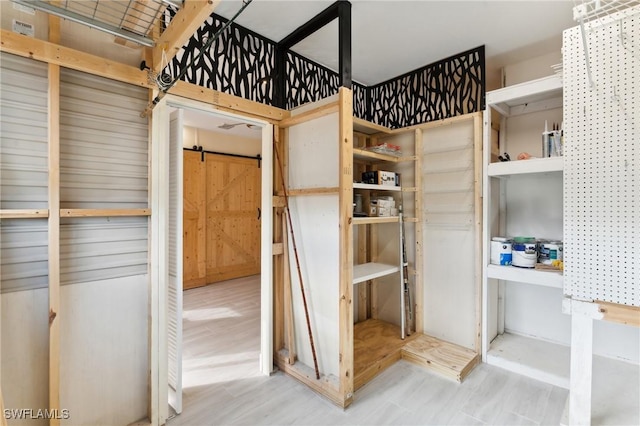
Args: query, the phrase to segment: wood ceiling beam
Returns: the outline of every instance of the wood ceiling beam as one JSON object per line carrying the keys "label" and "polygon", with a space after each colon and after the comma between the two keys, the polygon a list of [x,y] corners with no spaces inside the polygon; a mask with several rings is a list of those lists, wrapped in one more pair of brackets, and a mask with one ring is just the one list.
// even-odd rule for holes
{"label": "wood ceiling beam", "polygon": [[[153,71],[160,72],[162,68],[162,61],[170,62],[184,45],[213,12],[222,0],[185,0],[182,7],[171,21],[168,27],[156,42],[153,48]],[[165,54],[163,59],[163,50]]]}

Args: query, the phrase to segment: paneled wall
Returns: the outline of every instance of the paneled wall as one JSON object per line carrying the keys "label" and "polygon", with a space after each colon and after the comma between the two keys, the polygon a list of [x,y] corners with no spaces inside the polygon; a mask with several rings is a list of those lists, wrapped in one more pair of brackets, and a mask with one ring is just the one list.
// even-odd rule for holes
{"label": "paneled wall", "polygon": [[[147,103],[147,90],[64,69],[58,81],[55,67],[3,53],[0,58],[1,75],[0,88],[0,215],[1,379],[5,408],[61,408],[69,410],[70,417],[62,424],[128,424],[147,416],[148,337],[148,123],[139,113]],[[60,392],[60,403],[50,400],[49,387]],[[18,424],[47,424],[45,418]],[[59,106],[60,132],[56,132]],[[60,196],[60,210],[54,201]]]}

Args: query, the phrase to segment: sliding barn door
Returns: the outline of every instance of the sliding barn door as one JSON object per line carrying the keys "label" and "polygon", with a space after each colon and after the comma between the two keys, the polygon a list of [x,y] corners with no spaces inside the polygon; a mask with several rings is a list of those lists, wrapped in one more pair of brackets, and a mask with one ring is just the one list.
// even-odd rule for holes
{"label": "sliding barn door", "polygon": [[185,150],[183,153],[184,175],[183,238],[183,246],[184,250],[183,259],[183,284],[185,290],[207,284],[206,269],[206,255],[207,251],[206,236],[206,169],[202,152]]}
{"label": "sliding barn door", "polygon": [[261,171],[257,160],[211,154],[206,154],[206,175],[207,203],[206,210],[207,258],[206,267],[207,283],[211,283],[260,273],[260,233]]}
{"label": "sliding barn door", "polygon": [[182,256],[183,220],[183,200],[182,187],[183,175],[182,118],[183,110],[179,109],[171,114],[170,124],[169,183],[169,254],[168,305],[168,365],[169,403],[178,414],[182,412],[182,321],[183,299],[183,260]]}

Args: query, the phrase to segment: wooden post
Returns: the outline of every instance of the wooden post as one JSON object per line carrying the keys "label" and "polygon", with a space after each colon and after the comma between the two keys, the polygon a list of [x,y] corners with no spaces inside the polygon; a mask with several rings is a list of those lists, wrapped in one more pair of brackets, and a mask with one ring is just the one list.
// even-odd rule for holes
{"label": "wooden post", "polygon": [[353,292],[353,237],[352,233],[353,173],[353,94],[351,90],[341,86],[339,93],[339,167],[340,172],[339,181],[340,190],[339,195],[339,225],[340,233],[339,250],[340,268],[339,291],[339,345],[340,393],[343,399],[343,406],[347,406],[352,402],[354,387],[353,316],[352,296]]}
{"label": "wooden post", "polygon": [[[60,65],[48,64],[48,191],[49,207],[48,230],[49,317],[49,408],[55,412],[60,410],[60,285]],[[60,22],[58,17],[49,16],[49,41],[53,43],[60,43]],[[49,422],[51,426],[60,425],[60,420],[53,415]]]}
{"label": "wooden post", "polygon": [[[284,334],[285,333],[283,316],[284,310],[283,277],[284,270],[283,265],[283,255],[277,255],[273,257],[273,275],[274,297],[274,356],[276,356],[281,349],[285,347]],[[284,243],[285,230],[284,225],[285,216],[284,218],[282,207],[274,205],[273,238],[274,242],[279,243]],[[277,126],[274,126],[274,143],[281,154],[283,151],[283,142],[282,140],[284,131]],[[274,167],[273,183],[274,195],[277,193],[278,189],[282,187],[282,178],[278,170],[278,167]]]}
{"label": "wooden post", "polygon": [[474,113],[473,123],[474,127],[474,187],[475,191],[474,204],[474,217],[475,253],[474,266],[475,284],[476,315],[475,351],[482,354],[482,285],[483,241],[482,237],[483,223],[483,200],[482,195],[483,173],[483,129],[482,112]]}
{"label": "wooden post", "polygon": [[591,421],[592,368],[593,319],[586,315],[574,311],[571,316],[572,329],[571,346],[570,384],[569,405],[569,424],[574,425],[590,425]]}
{"label": "wooden post", "polygon": [[415,290],[413,307],[414,311],[415,329],[416,333],[423,333],[424,325],[423,299],[424,295],[423,272],[423,258],[422,247],[423,243],[422,230],[423,225],[422,218],[422,149],[423,133],[421,129],[415,129],[414,153],[415,157],[414,164],[414,185],[416,188],[414,195],[414,211],[416,221],[414,225],[415,245],[415,277],[414,275]]}

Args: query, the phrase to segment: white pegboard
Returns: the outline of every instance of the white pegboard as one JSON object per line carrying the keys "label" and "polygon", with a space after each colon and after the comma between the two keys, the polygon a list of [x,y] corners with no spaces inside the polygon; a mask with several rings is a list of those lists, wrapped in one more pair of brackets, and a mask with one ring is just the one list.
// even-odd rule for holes
{"label": "white pegboard", "polygon": [[640,42],[640,5],[618,16],[610,16],[609,24],[585,29],[593,86],[589,82],[582,35],[579,26],[566,30],[563,35],[564,113],[565,146],[564,197],[565,273],[564,294],[575,299],[591,301],[597,300],[640,307],[640,58],[637,53]]}

